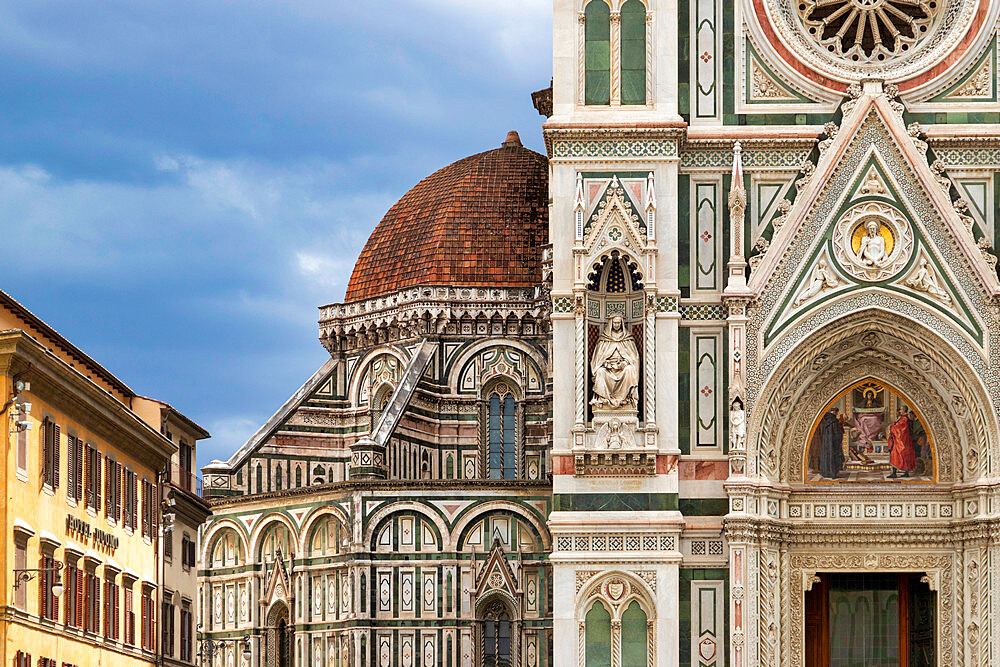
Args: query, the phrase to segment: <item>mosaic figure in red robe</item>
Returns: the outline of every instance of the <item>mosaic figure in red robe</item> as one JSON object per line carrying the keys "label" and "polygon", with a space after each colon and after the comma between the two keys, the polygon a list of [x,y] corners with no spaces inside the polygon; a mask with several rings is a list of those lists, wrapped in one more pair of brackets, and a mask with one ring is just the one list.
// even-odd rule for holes
{"label": "mosaic figure in red robe", "polygon": [[908,414],[905,408],[900,408],[897,419],[889,428],[890,463],[893,467],[893,471],[889,478],[896,478],[901,471],[903,477],[909,477],[909,473],[915,468],[916,463],[915,450],[910,428],[910,422]]}

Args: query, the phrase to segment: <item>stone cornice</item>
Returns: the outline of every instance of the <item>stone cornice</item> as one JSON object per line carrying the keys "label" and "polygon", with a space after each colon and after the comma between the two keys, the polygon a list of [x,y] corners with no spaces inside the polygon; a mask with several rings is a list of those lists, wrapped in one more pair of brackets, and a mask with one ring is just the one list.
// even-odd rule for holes
{"label": "stone cornice", "polygon": [[373,330],[392,328],[401,329],[399,339],[412,338],[426,334],[445,333],[444,324],[461,319],[499,316],[504,319],[510,316],[533,319],[543,327],[552,304],[543,287],[523,288],[474,286],[438,286],[428,285],[408,288],[389,294],[342,304],[332,304],[321,307],[319,319],[320,338],[325,342],[332,341],[339,337],[366,333]]}
{"label": "stone cornice", "polygon": [[177,451],[177,446],[144,421],[123,403],[25,333],[17,330],[0,333],[0,365],[7,365],[10,369],[28,370],[24,378],[32,383],[32,393],[47,401],[114,447],[134,457],[152,469],[161,469],[173,453]]}
{"label": "stone cornice", "polygon": [[552,485],[549,481],[529,480],[503,480],[473,479],[445,480],[367,480],[336,482],[320,485],[306,486],[287,490],[250,495],[230,496],[209,501],[210,506],[214,509],[226,508],[236,505],[278,499],[292,499],[315,494],[319,503],[327,498],[355,492],[375,492],[388,491],[397,494],[408,491],[448,491],[462,493],[481,491],[534,491],[551,496]]}

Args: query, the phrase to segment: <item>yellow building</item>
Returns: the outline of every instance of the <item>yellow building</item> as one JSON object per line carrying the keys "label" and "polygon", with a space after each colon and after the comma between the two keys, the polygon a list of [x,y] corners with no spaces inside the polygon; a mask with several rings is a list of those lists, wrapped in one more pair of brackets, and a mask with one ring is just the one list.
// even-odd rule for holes
{"label": "yellow building", "polygon": [[3,406],[0,430],[8,439],[4,464],[0,469],[4,491],[0,500],[0,530],[5,537],[0,582],[0,653],[0,665],[50,667],[149,664],[157,660],[159,594],[162,572],[158,555],[159,517],[160,513],[158,472],[166,469],[178,446],[160,432],[161,424],[149,424],[138,415],[161,414],[160,404],[136,395],[126,385],[10,297],[0,291],[0,402]]}

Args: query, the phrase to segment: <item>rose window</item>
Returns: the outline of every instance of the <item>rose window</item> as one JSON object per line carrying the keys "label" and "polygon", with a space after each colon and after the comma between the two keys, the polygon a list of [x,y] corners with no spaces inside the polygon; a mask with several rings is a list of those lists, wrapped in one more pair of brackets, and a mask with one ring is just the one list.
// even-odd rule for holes
{"label": "rose window", "polygon": [[799,0],[797,8],[808,34],[830,53],[857,62],[881,62],[907,52],[928,33],[944,0]]}

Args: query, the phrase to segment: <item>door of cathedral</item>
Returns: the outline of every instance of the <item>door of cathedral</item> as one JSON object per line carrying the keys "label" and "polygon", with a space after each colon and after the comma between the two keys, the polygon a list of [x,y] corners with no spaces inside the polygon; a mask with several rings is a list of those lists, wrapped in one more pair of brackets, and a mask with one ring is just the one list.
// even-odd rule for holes
{"label": "door of cathedral", "polygon": [[271,667],[292,667],[292,644],[288,622],[289,614],[287,606],[280,602],[275,604],[268,616],[268,626],[265,634],[266,650],[266,666]]}
{"label": "door of cathedral", "polygon": [[902,573],[823,573],[818,575],[819,580],[806,595],[806,667],[852,667],[856,666],[901,667],[932,667],[935,663],[934,610],[937,597],[921,579],[922,574]]}

